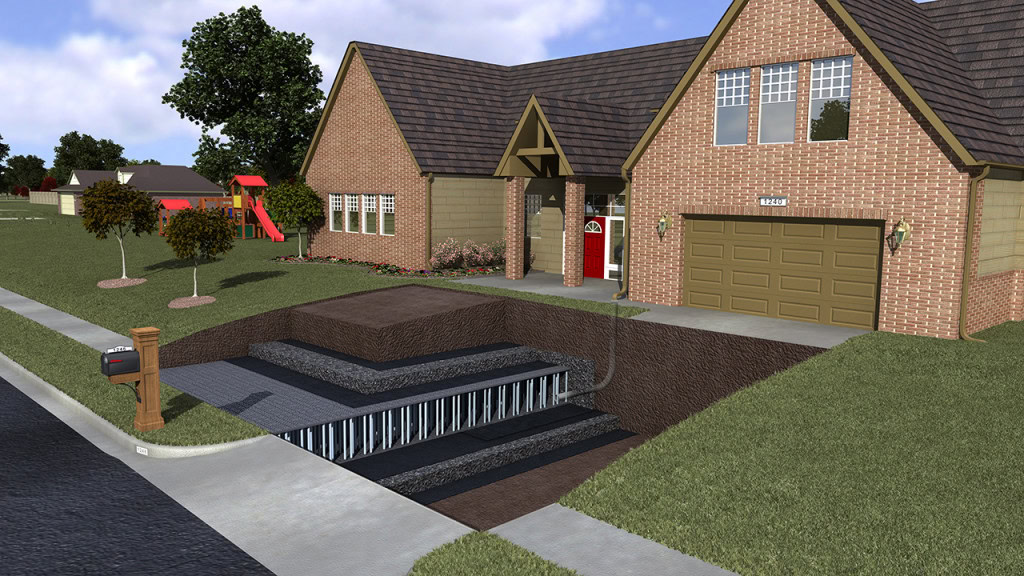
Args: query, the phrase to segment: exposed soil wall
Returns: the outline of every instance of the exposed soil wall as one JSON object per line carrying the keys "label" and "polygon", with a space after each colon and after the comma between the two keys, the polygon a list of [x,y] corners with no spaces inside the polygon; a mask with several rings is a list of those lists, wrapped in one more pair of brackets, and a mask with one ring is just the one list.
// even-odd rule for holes
{"label": "exposed soil wall", "polygon": [[[308,304],[282,309],[239,320],[196,333],[161,347],[161,365],[167,367],[212,361],[247,355],[250,344],[293,338],[379,362],[498,342],[507,342],[589,359],[594,362],[593,383],[603,380],[608,372],[612,317],[510,298],[494,297],[489,302],[394,324],[370,327],[310,313]],[[618,415],[625,430],[652,436],[738,390],[824,351],[819,348],[620,318],[616,322],[615,372],[608,386],[597,394],[596,409]],[[388,288],[382,303],[396,303],[403,287]],[[571,379],[571,390],[592,384]],[[452,293],[453,298],[466,293],[442,288],[430,288]]]}

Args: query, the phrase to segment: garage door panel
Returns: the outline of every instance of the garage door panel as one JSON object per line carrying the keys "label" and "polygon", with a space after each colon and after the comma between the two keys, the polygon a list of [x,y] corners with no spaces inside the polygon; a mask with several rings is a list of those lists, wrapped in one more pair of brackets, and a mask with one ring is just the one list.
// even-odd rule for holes
{"label": "garage door panel", "polygon": [[[683,302],[688,305],[770,317],[873,329],[877,312],[878,273],[883,234],[880,226],[812,222],[732,221],[704,221],[687,219],[687,227]],[[701,229],[714,231],[702,234]],[[713,253],[707,246],[716,246]]]}

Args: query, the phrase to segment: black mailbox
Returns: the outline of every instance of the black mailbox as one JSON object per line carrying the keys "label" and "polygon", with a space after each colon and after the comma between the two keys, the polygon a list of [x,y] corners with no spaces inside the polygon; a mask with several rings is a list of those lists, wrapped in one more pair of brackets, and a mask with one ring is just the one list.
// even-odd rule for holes
{"label": "black mailbox", "polygon": [[103,375],[108,377],[118,375],[137,372],[140,372],[140,359],[139,352],[135,350],[123,350],[121,351],[110,351],[102,353],[101,358],[101,370]]}

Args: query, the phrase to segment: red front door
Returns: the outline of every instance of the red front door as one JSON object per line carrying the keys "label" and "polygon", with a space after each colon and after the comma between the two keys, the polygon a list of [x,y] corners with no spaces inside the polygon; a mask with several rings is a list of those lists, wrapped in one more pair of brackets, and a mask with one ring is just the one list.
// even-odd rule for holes
{"label": "red front door", "polygon": [[604,279],[605,275],[605,241],[606,217],[585,217],[584,238],[584,277]]}

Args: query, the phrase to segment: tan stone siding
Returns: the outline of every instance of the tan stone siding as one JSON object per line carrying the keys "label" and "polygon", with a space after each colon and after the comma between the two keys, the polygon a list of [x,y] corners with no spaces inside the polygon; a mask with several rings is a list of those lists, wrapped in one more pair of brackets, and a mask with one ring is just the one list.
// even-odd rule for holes
{"label": "tan stone siding", "polygon": [[307,173],[307,182],[324,198],[326,214],[329,210],[328,195],[332,193],[371,194],[395,194],[395,234],[391,237],[380,233],[370,234],[329,231],[328,223],[313,233],[310,244],[310,253],[315,256],[336,256],[368,261],[385,262],[412,268],[428,267],[427,254],[426,178],[419,173],[416,164],[361,58],[355,54],[345,76]]}
{"label": "tan stone siding", "polygon": [[971,334],[1008,321],[1024,320],[1024,185],[1019,174],[993,172],[993,176],[979,184],[976,218],[980,226],[976,224],[971,284],[969,294],[967,332]]}
{"label": "tan stone siding", "polygon": [[462,243],[469,239],[479,243],[489,243],[501,239],[504,234],[504,178],[477,178],[439,177],[435,176],[431,192],[431,241],[435,245],[451,237]]}
{"label": "tan stone siding", "polygon": [[[887,233],[901,216],[914,227],[910,239],[893,257],[884,250],[879,311],[879,330],[951,338],[956,338],[970,174],[958,169],[922,119],[908,112],[907,104],[888,87],[877,64],[865,59],[814,0],[750,0],[634,169],[630,287],[631,300],[672,305],[681,305],[683,266],[683,212],[845,218],[865,215],[886,220]],[[811,58],[854,54],[849,141],[807,143]],[[757,145],[761,63],[799,61],[796,143]],[[751,66],[750,114],[747,146],[713,147],[716,70]],[[788,195],[789,208],[761,210],[756,207],[758,195]],[[658,237],[655,225],[663,212],[678,215],[662,241]]]}
{"label": "tan stone siding", "polygon": [[533,178],[527,180],[525,194],[542,194],[542,208],[538,220],[540,236],[526,239],[526,251],[536,255],[531,269],[558,274],[562,273],[563,228],[564,220],[564,192],[565,178]]}

